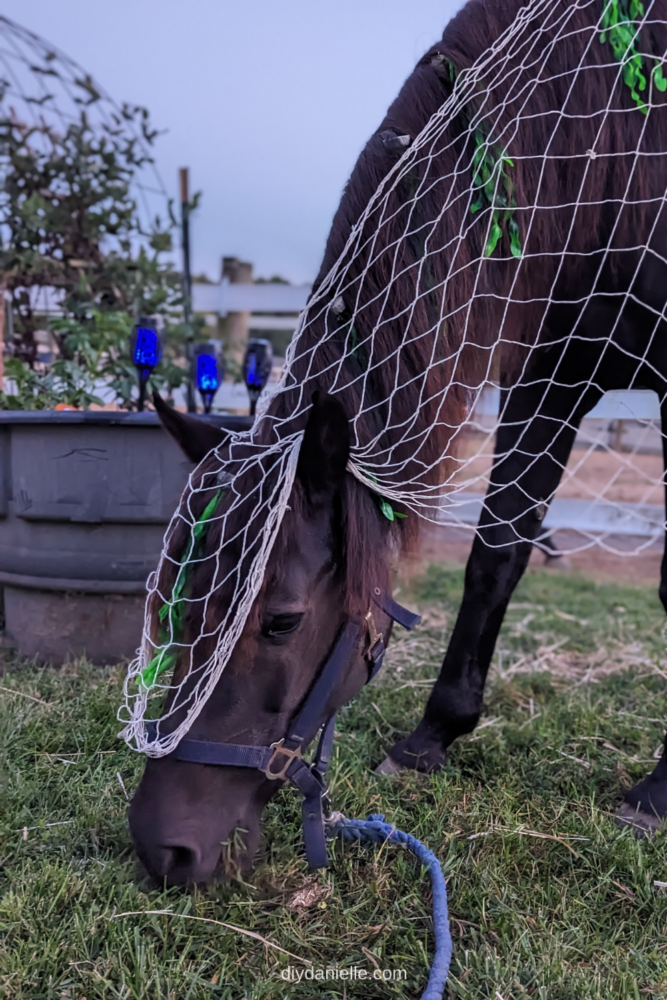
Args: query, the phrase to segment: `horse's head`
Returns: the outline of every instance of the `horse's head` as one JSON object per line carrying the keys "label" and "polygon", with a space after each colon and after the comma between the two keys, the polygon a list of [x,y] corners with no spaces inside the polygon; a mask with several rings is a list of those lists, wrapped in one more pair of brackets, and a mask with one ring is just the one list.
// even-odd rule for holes
{"label": "horse's head", "polygon": [[[284,738],[348,621],[362,622],[370,604],[369,588],[387,586],[387,567],[376,557],[386,549],[387,532],[371,496],[346,471],[349,452],[349,424],[340,404],[328,396],[315,401],[307,424],[290,505],[267,568],[261,592],[219,682],[190,729],[187,739],[267,747]],[[130,806],[130,824],[137,852],[151,874],[172,884],[206,881],[213,875],[225,851],[232,863],[248,866],[258,847],[261,811],[283,782],[270,779],[259,770],[187,762],[170,755],[147,760],[143,777]],[[369,642],[362,626],[355,643],[326,702],[318,706],[318,717],[305,735],[308,742],[331,711],[348,701],[369,679]],[[206,426],[171,412],[164,423],[191,457],[198,461],[214,443]],[[377,629],[388,630],[389,618],[376,607]],[[357,593],[357,607],[350,606],[350,591]],[[224,606],[207,612],[222,617]]]}

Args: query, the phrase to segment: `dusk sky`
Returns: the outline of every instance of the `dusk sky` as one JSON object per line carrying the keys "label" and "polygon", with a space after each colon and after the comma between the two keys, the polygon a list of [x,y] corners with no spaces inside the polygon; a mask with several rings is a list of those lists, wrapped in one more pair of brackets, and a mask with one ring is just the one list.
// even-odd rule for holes
{"label": "dusk sky", "polygon": [[193,270],[218,279],[222,254],[252,260],[258,275],[281,274],[295,282],[311,281],[317,272],[329,226],[345,182],[362,147],[419,57],[439,36],[462,0],[205,0],[115,0],[110,4],[79,0],[3,0],[2,13],[51,42],[82,65],[117,102],[129,101],[147,106],[157,127],[167,130],[156,145],[157,164],[169,194],[176,197],[178,166],[190,166],[192,188],[202,191],[202,205],[193,222]]}

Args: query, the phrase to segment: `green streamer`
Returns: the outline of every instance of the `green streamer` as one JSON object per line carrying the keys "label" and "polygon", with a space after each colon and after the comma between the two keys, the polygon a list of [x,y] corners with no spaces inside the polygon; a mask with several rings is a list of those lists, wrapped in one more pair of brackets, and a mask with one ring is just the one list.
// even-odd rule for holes
{"label": "green streamer", "polygon": [[364,372],[368,367],[368,358],[364,349],[363,345],[359,343],[359,339],[358,334],[354,325],[351,325],[349,332],[349,341],[351,348],[351,355],[361,367]]}
{"label": "green streamer", "polygon": [[[384,517],[394,523],[396,519],[406,519],[408,515],[394,510],[388,500],[375,491],[371,491],[371,494],[378,503],[379,508]],[[377,484],[377,478],[364,468],[363,470],[371,481]]]}
{"label": "green streamer", "polygon": [[[642,0],[605,0],[605,7],[602,18],[602,32],[600,36],[601,43],[610,45],[615,58],[623,67],[622,74],[625,84],[629,87],[632,98],[638,108],[644,115],[648,114],[648,107],[642,95],[647,90],[648,81],[643,58],[637,48],[638,30],[637,22],[645,18],[645,10]],[[662,61],[656,58],[655,63],[650,75],[657,90],[663,93],[667,90],[667,78],[663,70]]]}
{"label": "green streamer", "polygon": [[522,257],[522,246],[519,227],[514,216],[516,205],[513,182],[509,172],[514,166],[513,161],[502,151],[492,146],[482,131],[478,129],[473,133],[476,147],[473,157],[473,187],[476,195],[470,207],[471,215],[485,209],[491,209],[492,213],[484,256],[491,257],[503,236],[505,223],[509,237],[511,255],[518,259]]}
{"label": "green streamer", "polygon": [[153,686],[160,675],[176,666],[179,654],[178,642],[182,634],[185,623],[186,605],[184,597],[186,585],[189,581],[188,564],[191,558],[198,558],[200,546],[204,538],[209,520],[214,512],[222,492],[218,490],[192,528],[187,550],[179,566],[170,601],[162,605],[158,613],[162,636],[163,645],[158,648],[154,657],[138,676],[138,684],[147,690]]}
{"label": "green streamer", "polygon": [[393,522],[397,519],[406,519],[408,515],[394,510],[389,502],[378,494],[374,492],[373,496],[378,500],[380,509],[384,517]]}
{"label": "green streamer", "polygon": [[[515,217],[516,201],[514,195],[514,185],[509,172],[515,165],[505,151],[489,143],[488,137],[479,125],[473,132],[475,147],[472,164],[474,197],[470,210],[473,215],[485,209],[490,209],[492,213],[487,241],[484,249],[484,256],[488,258],[495,252],[501,240],[506,227],[510,243],[510,251],[513,257],[520,260],[523,251],[519,227]],[[451,81],[455,82],[458,74],[455,66],[448,58],[444,58],[443,63]],[[471,118],[469,112],[463,111],[462,115],[468,129],[471,129]]]}

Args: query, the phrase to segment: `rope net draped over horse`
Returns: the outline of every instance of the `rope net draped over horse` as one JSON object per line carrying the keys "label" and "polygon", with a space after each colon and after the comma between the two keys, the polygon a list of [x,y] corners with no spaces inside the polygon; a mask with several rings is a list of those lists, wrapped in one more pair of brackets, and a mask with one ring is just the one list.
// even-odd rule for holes
{"label": "rope net draped over horse", "polygon": [[[142,648],[126,679],[123,735],[130,745],[154,757],[169,753],[187,731],[216,685],[254,607],[286,511],[296,502],[293,488],[303,433],[315,391],[339,398],[349,419],[352,446],[348,470],[399,548],[413,536],[420,518],[475,529],[460,515],[472,494],[489,491],[478,533],[490,546],[540,540],[539,526],[560,479],[582,483],[584,498],[599,499],[626,473],[639,483],[638,501],[647,503],[663,480],[641,463],[641,440],[629,452],[613,452],[614,467],[602,488],[587,486],[580,467],[600,443],[591,439],[574,467],[567,459],[581,420],[608,388],[638,388],[663,371],[656,359],[665,342],[667,90],[667,0],[509,0],[497,9],[482,0],[470,0],[419,65],[360,157],[335,218],[320,276],[288,352],[284,374],[275,394],[264,400],[252,431],[227,437],[195,470],[167,532],[159,567],[150,579]],[[477,415],[480,394],[492,383],[500,386],[500,414],[484,424]],[[502,514],[502,492],[518,484],[523,503],[509,517]],[[583,534],[572,547],[615,546],[613,537]],[[156,739],[148,739],[143,721],[161,710]],[[537,496],[529,474],[537,469],[549,488]],[[501,521],[508,529],[500,540],[490,529]]]}

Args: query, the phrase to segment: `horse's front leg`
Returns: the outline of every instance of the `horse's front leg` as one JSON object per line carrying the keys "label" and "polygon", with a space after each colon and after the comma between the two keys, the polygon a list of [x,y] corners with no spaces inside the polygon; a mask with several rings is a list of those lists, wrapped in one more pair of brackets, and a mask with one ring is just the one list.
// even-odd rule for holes
{"label": "horse's front leg", "polygon": [[[617,813],[619,823],[631,825],[639,834],[652,833],[667,819],[667,737],[666,735],[663,750],[663,754],[653,772],[626,793],[622,804]],[[667,612],[667,539],[662,564],[659,594],[664,607]],[[667,441],[663,436],[663,446],[667,452]],[[663,426],[667,427],[664,415]]]}
{"label": "horse's front leg", "polygon": [[[483,695],[486,678],[496,641],[510,597],[528,562],[532,546],[530,542],[518,542],[501,525],[486,533],[486,542],[476,536],[466,570],[464,595],[440,674],[429,697],[423,718],[413,733],[392,748],[389,758],[397,765],[424,771],[436,770],[445,763],[447,746],[460,736],[473,730],[477,724],[483,707]],[[387,761],[382,770],[393,770]]]}
{"label": "horse's front leg", "polygon": [[[650,833],[656,830],[667,817],[667,737],[666,735],[662,756],[653,772],[627,792],[617,815],[619,822],[631,825],[639,833]],[[667,613],[667,535],[661,569],[659,594],[663,607]],[[667,405],[662,405],[661,412],[663,435],[663,447],[664,467],[667,472]],[[655,387],[663,400],[667,387],[664,383]],[[667,477],[666,479],[666,505],[667,503]]]}
{"label": "horse's front leg", "polygon": [[597,400],[592,393],[579,400],[580,391],[561,387],[544,397],[544,386],[534,383],[513,388],[497,438],[494,465],[480,524],[466,568],[464,595],[440,674],[428,700],[423,718],[412,734],[395,745],[379,771],[388,773],[400,766],[429,772],[440,767],[446,761],[445,749],[456,737],[474,730],[482,711],[484,686],[495,645],[509,600],[526,567],[535,538],[568,459],[580,418]]}

